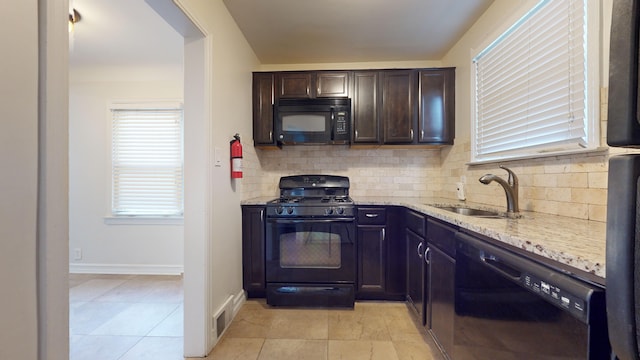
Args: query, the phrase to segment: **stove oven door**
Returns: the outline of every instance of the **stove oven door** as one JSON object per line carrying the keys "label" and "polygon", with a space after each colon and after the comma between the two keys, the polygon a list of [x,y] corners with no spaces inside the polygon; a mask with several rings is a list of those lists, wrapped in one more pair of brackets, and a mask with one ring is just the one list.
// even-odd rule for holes
{"label": "stove oven door", "polygon": [[356,267],[355,230],[354,219],[271,219],[267,220],[266,253],[266,270],[267,282],[328,283],[354,283]]}
{"label": "stove oven door", "polygon": [[356,265],[355,225],[352,218],[343,219],[268,219],[266,235],[266,262],[267,302],[272,305],[333,306],[353,306]]}

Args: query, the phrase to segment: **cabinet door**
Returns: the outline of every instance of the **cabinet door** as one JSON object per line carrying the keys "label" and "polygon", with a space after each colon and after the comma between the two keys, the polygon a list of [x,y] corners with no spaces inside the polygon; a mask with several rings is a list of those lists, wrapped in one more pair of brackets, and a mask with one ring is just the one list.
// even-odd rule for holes
{"label": "cabinet door", "polygon": [[418,143],[452,144],[455,136],[455,70],[452,68],[445,69],[423,70],[419,72],[419,89],[420,93],[419,98],[419,122],[418,124],[419,132]]}
{"label": "cabinet door", "polygon": [[395,70],[382,72],[382,92],[381,115],[381,123],[383,127],[383,141],[386,144],[401,143],[412,143],[414,140],[414,131],[417,120],[415,106],[416,76],[417,72],[413,70]]}
{"label": "cabinet door", "polygon": [[358,292],[380,293],[384,293],[386,288],[385,284],[386,274],[386,257],[385,226],[358,226]]}
{"label": "cabinet door", "polygon": [[437,247],[429,244],[428,259],[429,263],[427,292],[428,296],[427,324],[432,335],[435,339],[448,354],[453,354],[454,293],[455,293],[454,281],[455,275],[455,261]]}
{"label": "cabinet door", "polygon": [[273,134],[274,129],[273,112],[274,96],[273,92],[274,80],[274,74],[270,73],[254,73],[253,76],[253,131],[254,145],[275,145]]}
{"label": "cabinet door", "polygon": [[352,105],[353,107],[353,115],[352,113],[354,131],[353,136],[353,143],[380,143],[379,119],[378,114],[378,81],[379,73],[375,71],[354,72],[354,81]]}
{"label": "cabinet door", "polygon": [[406,244],[404,226],[404,217],[407,210],[403,207],[387,206],[386,211],[387,214],[386,225],[386,289],[387,299],[392,300],[404,301],[406,298]]}
{"label": "cabinet door", "polygon": [[291,73],[278,73],[277,86],[278,92],[277,94],[279,98],[313,98],[312,89],[312,78],[313,72],[293,72]]}
{"label": "cabinet door", "polygon": [[265,224],[264,220],[265,210],[265,206],[242,206],[242,246],[243,268],[243,288],[248,292],[250,297],[264,297],[266,285],[265,266]]}
{"label": "cabinet door", "polygon": [[410,230],[406,230],[407,254],[407,300],[410,306],[416,313],[421,324],[425,323],[424,290],[425,280],[424,282],[425,264],[423,260],[423,256],[425,249],[425,244],[424,239]]}
{"label": "cabinet door", "polygon": [[325,97],[348,97],[349,93],[349,72],[318,72],[316,78],[316,97],[320,98]]}

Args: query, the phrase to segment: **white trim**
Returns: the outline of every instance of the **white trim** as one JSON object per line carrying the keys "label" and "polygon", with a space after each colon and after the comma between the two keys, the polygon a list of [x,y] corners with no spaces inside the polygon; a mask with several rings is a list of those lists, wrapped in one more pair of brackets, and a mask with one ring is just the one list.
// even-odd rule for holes
{"label": "white trim", "polygon": [[[28,23],[36,25],[39,38],[36,43],[31,43],[31,36],[15,35],[20,39],[28,39],[24,46],[37,50],[39,78],[38,91],[38,107],[38,153],[38,215],[36,232],[37,244],[33,256],[37,256],[37,277],[33,280],[37,290],[38,309],[33,309],[37,316],[37,334],[21,331],[32,327],[17,330],[25,340],[25,344],[32,344],[30,337],[35,336],[38,348],[36,356],[40,359],[69,359],[69,294],[68,290],[69,218],[68,180],[69,168],[68,118],[69,90],[69,67],[68,58],[69,38],[67,21],[69,6],[68,1],[39,0],[30,4],[29,8],[38,9],[29,15]],[[31,310],[22,315],[26,324],[31,318]],[[25,268],[31,263],[31,259],[24,259]],[[20,5],[18,12],[26,15]],[[24,353],[21,357],[28,358],[30,353]],[[27,98],[24,104],[31,103],[31,98]],[[18,14],[15,10],[9,14]]]}
{"label": "white trim", "polygon": [[242,289],[234,296],[233,305],[233,312],[234,318],[237,313],[238,313],[242,306],[246,301],[247,297],[246,296],[246,292]]}
{"label": "white trim", "polygon": [[109,110],[119,110],[142,109],[146,110],[167,109],[183,109],[183,100],[171,99],[153,99],[145,100],[128,99],[124,100],[110,100]]}
{"label": "white trim", "polygon": [[69,263],[69,273],[78,274],[124,274],[147,275],[182,275],[184,272],[184,267],[180,265],[157,265],[135,264],[99,264],[77,263]]}
{"label": "white trim", "polygon": [[469,166],[478,165],[489,164],[494,163],[498,163],[502,164],[510,161],[514,161],[530,159],[538,159],[544,157],[556,157],[576,155],[595,155],[608,153],[609,147],[599,147],[591,149],[570,150],[548,153],[544,153],[528,155],[524,155],[520,156],[501,159],[500,158],[483,160],[479,161],[470,161],[464,164]]}
{"label": "white trim", "polygon": [[105,216],[103,219],[105,225],[184,225],[184,217],[155,217],[133,216]]}

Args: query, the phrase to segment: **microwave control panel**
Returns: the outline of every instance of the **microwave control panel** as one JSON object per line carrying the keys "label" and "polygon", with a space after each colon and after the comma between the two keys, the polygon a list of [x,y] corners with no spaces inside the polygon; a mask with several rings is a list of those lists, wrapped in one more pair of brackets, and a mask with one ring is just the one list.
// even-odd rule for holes
{"label": "microwave control panel", "polygon": [[345,134],[348,132],[347,125],[347,112],[343,111],[340,111],[336,113],[336,117],[335,126],[336,134]]}

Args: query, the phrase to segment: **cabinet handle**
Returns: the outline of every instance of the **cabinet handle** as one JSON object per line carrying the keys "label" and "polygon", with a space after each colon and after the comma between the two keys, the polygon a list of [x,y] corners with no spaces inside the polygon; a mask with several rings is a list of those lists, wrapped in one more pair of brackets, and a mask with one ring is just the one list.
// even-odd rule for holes
{"label": "cabinet handle", "polygon": [[384,227],[382,230],[382,241],[385,241],[386,237],[386,232]]}
{"label": "cabinet handle", "polygon": [[356,128],[355,133],[355,138],[358,139],[358,131]]}
{"label": "cabinet handle", "polygon": [[261,209],[260,212],[260,217],[261,221],[264,221],[264,210]]}
{"label": "cabinet handle", "polygon": [[379,214],[372,213],[368,213],[364,215],[367,217],[370,218],[377,218]]}
{"label": "cabinet handle", "polygon": [[430,249],[431,248],[427,247],[424,254],[424,260],[426,264],[430,264],[430,259],[429,261],[428,255],[430,251]]}
{"label": "cabinet handle", "polygon": [[421,130],[420,140],[423,140],[424,138],[424,130]]}
{"label": "cabinet handle", "polygon": [[269,141],[272,142],[273,140],[273,133],[274,132],[270,131],[269,136]]}
{"label": "cabinet handle", "polygon": [[423,257],[422,250],[423,244],[424,243],[420,242],[417,247],[417,252],[419,257],[421,258]]}

